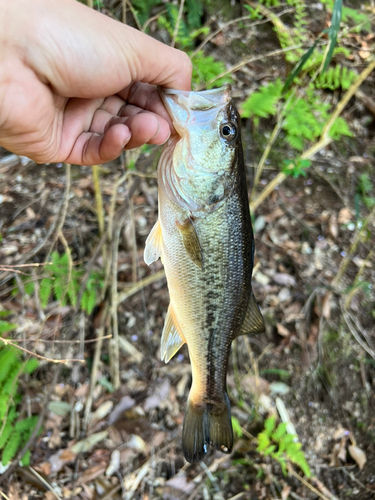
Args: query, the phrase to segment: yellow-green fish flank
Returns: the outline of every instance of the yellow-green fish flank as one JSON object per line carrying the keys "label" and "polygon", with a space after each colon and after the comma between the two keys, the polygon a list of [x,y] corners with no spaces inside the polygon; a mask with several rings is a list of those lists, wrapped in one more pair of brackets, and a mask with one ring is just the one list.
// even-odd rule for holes
{"label": "yellow-green fish flank", "polygon": [[161,357],[167,363],[185,342],[188,346],[193,379],[184,420],[182,442],[185,458],[190,462],[200,461],[208,450],[209,445],[226,453],[231,451],[233,443],[230,409],[226,388],[226,376],[231,343],[239,335],[264,331],[263,320],[252,293],[251,280],[254,246],[240,133],[240,118],[230,99],[230,86],[219,89],[200,92],[162,91],[161,95],[178,134],[170,138],[160,158],[158,170],[159,200],[159,217],[146,242],[145,261],[148,265],[161,256],[166,273],[170,298],[170,303],[162,335]]}

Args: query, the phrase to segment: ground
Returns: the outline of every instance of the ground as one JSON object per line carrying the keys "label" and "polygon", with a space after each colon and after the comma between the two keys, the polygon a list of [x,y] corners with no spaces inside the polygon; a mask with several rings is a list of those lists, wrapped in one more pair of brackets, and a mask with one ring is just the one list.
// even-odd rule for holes
{"label": "ground", "polygon": [[[166,365],[160,361],[160,337],[169,300],[166,282],[160,260],[149,268],[142,259],[145,240],[157,218],[157,186],[155,175],[160,148],[144,149],[98,168],[103,209],[98,209],[92,168],[58,164],[40,165],[0,149],[0,312],[17,328],[2,334],[29,351],[21,353],[25,361],[32,352],[39,356],[36,371],[19,379],[17,410],[19,417],[42,415],[40,432],[31,444],[30,464],[21,468],[14,459],[0,477],[0,491],[5,498],[162,499],[348,499],[369,500],[375,497],[375,330],[374,205],[370,200],[375,199],[374,142],[374,71],[359,88],[368,100],[356,93],[342,113],[354,134],[325,146],[315,154],[304,176],[283,178],[270,195],[255,204],[263,188],[279,174],[283,159],[294,158],[297,153],[287,144],[283,131],[273,145],[256,189],[253,193],[255,171],[277,119],[242,119],[242,133],[254,229],[256,250],[253,289],[265,319],[267,333],[234,341],[228,371],[228,389],[235,425],[235,447],[230,456],[210,452],[204,464],[188,465],[181,452],[181,428],[192,375],[186,346]],[[281,48],[271,22],[249,28],[241,21],[225,24],[248,11],[224,1],[204,8],[202,20],[213,31],[223,28],[205,47],[206,52],[230,67],[254,54],[264,54]],[[269,416],[283,414],[293,424],[313,477],[306,478],[298,465],[289,462],[285,476],[276,460],[257,451],[257,438]],[[247,97],[263,84],[287,75],[292,66],[282,57],[258,59],[232,71],[234,101],[240,110]],[[310,7],[309,31],[315,35],[326,29],[331,13],[319,3]],[[368,64],[368,58],[359,56],[367,33],[360,31],[346,43],[354,45],[349,65],[359,72]],[[54,252],[71,257],[58,270],[40,266],[22,268],[20,264],[42,264],[51,260]],[[320,89],[321,100],[336,105],[345,91]],[[92,305],[84,305],[83,292],[92,279]],[[45,292],[46,282],[53,277],[53,288],[61,277],[63,289]],[[156,24],[151,33],[163,39],[166,35]],[[293,11],[281,18],[287,25],[295,20]],[[75,280],[74,293],[67,292],[68,277]],[[111,238],[101,237],[100,218]],[[75,358],[80,361],[50,362]],[[109,5],[115,15],[119,6]],[[280,13],[283,6],[271,10]]]}

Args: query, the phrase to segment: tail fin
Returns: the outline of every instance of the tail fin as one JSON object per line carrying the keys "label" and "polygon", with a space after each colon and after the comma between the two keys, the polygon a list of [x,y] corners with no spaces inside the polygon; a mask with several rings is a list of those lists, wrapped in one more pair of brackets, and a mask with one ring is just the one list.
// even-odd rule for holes
{"label": "tail fin", "polygon": [[214,407],[210,409],[207,407],[203,409],[193,405],[189,400],[183,424],[182,441],[183,452],[186,460],[191,463],[201,461],[207,452],[210,444],[214,449],[218,449],[224,453],[230,453],[233,446],[233,433],[231,419],[230,403],[227,394],[225,394],[225,404],[222,408]]}

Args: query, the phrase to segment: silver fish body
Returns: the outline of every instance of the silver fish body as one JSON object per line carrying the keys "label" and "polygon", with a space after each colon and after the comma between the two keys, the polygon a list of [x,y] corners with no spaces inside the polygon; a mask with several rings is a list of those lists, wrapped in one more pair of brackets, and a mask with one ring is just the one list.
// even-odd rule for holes
{"label": "silver fish body", "polygon": [[165,269],[170,295],[170,304],[162,336],[161,354],[166,363],[186,341],[188,346],[192,369],[193,380],[183,427],[183,449],[185,457],[190,463],[201,460],[210,446],[227,453],[232,450],[233,440],[229,401],[226,390],[226,376],[231,344],[234,338],[245,333],[256,333],[264,330],[263,320],[252,293],[251,278],[253,264],[254,246],[246,184],[246,180],[240,132],[240,118],[230,99],[230,86],[211,91],[195,92],[163,91],[162,97],[179,135],[170,139],[161,156],[158,169],[159,201],[159,219],[146,241],[145,261],[149,264],[161,256]]}

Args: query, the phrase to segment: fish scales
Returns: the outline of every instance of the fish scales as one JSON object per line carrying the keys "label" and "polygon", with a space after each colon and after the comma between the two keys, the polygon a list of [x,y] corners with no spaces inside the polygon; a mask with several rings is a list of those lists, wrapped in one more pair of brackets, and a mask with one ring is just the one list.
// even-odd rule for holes
{"label": "fish scales", "polygon": [[255,333],[264,330],[262,317],[252,295],[251,281],[254,247],[240,134],[240,121],[238,113],[230,101],[230,87],[197,93],[166,91],[162,96],[179,136],[170,139],[161,156],[158,169],[159,199],[159,219],[146,242],[145,261],[149,264],[160,256],[164,265],[170,294],[170,303],[162,337],[162,358],[167,362],[186,341],[188,346],[193,378],[183,428],[183,448],[186,459],[191,462],[202,460],[210,445],[224,452],[230,452],[233,444],[229,399],[226,390],[226,377],[231,344],[234,338],[243,333]]}

